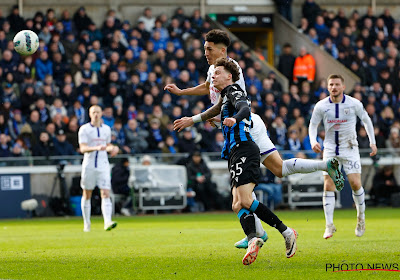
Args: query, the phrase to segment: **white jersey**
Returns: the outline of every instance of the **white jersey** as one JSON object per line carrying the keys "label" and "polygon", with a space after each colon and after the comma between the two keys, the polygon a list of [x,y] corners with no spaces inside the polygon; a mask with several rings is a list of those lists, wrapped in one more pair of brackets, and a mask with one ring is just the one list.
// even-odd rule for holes
{"label": "white jersey", "polygon": [[[86,123],[80,127],[78,134],[78,140],[79,144],[86,143],[90,147],[101,145],[107,146],[106,145],[111,142],[111,128],[107,125],[103,124],[99,127],[94,126],[90,123]],[[83,169],[89,168],[90,169],[94,168],[99,169],[105,169],[109,168],[108,155],[106,151],[94,151],[90,152],[84,153],[84,158],[82,164]]]}
{"label": "white jersey", "polygon": [[[251,112],[251,119],[253,123],[251,128],[250,133],[254,141],[257,145],[259,147],[262,158],[261,162],[273,152],[277,150],[274,145],[269,138],[267,132],[265,125],[261,118],[257,115]],[[213,85],[213,81],[212,77],[215,71],[215,65],[210,65],[207,75],[207,81],[210,85],[209,87],[211,103],[214,104],[218,102],[220,95],[220,91]],[[247,96],[245,82],[242,70],[238,63],[233,59],[228,57],[228,59],[236,64],[239,70],[239,80],[234,82],[239,85]],[[213,122],[219,127],[220,127],[220,123]]]}
{"label": "white jersey", "polygon": [[343,99],[341,103],[333,103],[329,97],[327,97],[317,103],[314,108],[310,122],[312,125],[318,125],[322,119],[323,121],[325,132],[324,148],[329,152],[333,152],[337,155],[339,155],[341,150],[344,150],[349,148],[358,147],[357,135],[356,131],[357,117],[363,120],[364,108],[360,101],[347,95],[343,95]]}

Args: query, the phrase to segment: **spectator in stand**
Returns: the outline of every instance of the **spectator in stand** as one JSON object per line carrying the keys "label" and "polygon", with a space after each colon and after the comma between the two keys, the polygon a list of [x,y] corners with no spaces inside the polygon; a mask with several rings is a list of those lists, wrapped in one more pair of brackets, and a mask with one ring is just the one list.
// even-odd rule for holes
{"label": "spectator in stand", "polygon": [[283,16],[284,18],[290,22],[292,22],[292,9],[291,4],[292,6],[292,0],[274,0],[275,4],[279,14]]}
{"label": "spectator in stand", "polygon": [[48,133],[44,131],[42,131],[39,136],[39,140],[36,145],[32,148],[32,155],[35,156],[42,156],[46,157],[53,156],[55,155],[54,144],[52,140],[50,138]]}
{"label": "spectator in stand", "polygon": [[9,141],[7,137],[8,136],[4,134],[0,134],[0,157],[11,157],[12,155],[12,154],[10,150],[10,145]]}
{"label": "spectator in stand", "polygon": [[303,45],[300,49],[300,51],[299,56],[296,58],[294,66],[293,75],[293,80],[296,84],[300,83],[300,85],[302,81],[308,81],[309,83],[313,83],[315,78],[315,61],[312,55],[308,53],[307,54],[307,50]]}
{"label": "spectator in stand", "polygon": [[290,43],[285,43],[283,47],[283,51],[279,58],[278,69],[289,81],[293,81],[293,71],[294,65],[296,58],[292,53],[292,47]]}
{"label": "spectator in stand", "polygon": [[323,16],[319,15],[316,18],[316,22],[314,26],[315,30],[316,29],[319,41],[319,43],[323,43],[325,40],[329,35],[329,29],[327,25],[325,23]]}
{"label": "spectator in stand", "polygon": [[142,153],[148,148],[148,144],[146,139],[149,135],[149,132],[139,127],[136,119],[130,119],[127,124],[125,128],[126,142],[126,146],[130,147],[129,148],[129,149],[124,148],[124,151],[131,154]]}
{"label": "spectator in stand", "polygon": [[400,192],[400,188],[398,184],[394,175],[394,170],[393,166],[384,166],[374,177],[373,182],[373,186],[370,192],[370,194],[375,204],[379,206],[391,206],[391,198],[393,194]]}
{"label": "spectator in stand", "polygon": [[66,141],[71,144],[76,152],[79,153],[78,133],[79,128],[78,119],[74,116],[69,119],[69,120],[66,131]]}
{"label": "spectator in stand", "polygon": [[386,146],[389,150],[392,155],[398,157],[400,156],[400,131],[398,127],[394,127],[394,125],[390,130],[389,138],[386,141]]}
{"label": "spectator in stand", "polygon": [[39,59],[37,59],[35,65],[36,69],[36,73],[37,79],[42,82],[47,74],[53,75],[53,64],[50,60],[46,51],[42,51],[39,56]]}
{"label": "spectator in stand", "polygon": [[93,22],[90,17],[86,14],[86,11],[84,7],[82,6],[76,11],[73,17],[73,22],[78,34],[80,34],[83,30],[87,30],[89,25],[89,24]]}
{"label": "spectator in stand", "polygon": [[188,184],[188,188],[192,189],[197,193],[195,198],[196,202],[201,203],[204,207],[204,211],[208,211],[213,210],[219,208],[219,203],[221,198],[218,192],[215,184],[211,180],[211,172],[207,165],[202,158],[201,153],[197,151],[193,152],[193,150],[187,166]]}
{"label": "spectator in stand", "polygon": [[59,129],[56,134],[56,138],[54,141],[54,145],[55,155],[63,156],[70,155],[75,155],[76,153],[73,147],[70,143],[66,141],[66,134],[64,130],[63,129]]}
{"label": "spectator in stand", "polygon": [[295,158],[297,153],[303,149],[300,138],[299,139],[298,131],[296,130],[290,130],[289,133],[288,140],[285,149],[291,152],[285,154],[285,158]]}
{"label": "spectator in stand", "polygon": [[153,118],[150,123],[149,134],[146,140],[149,145],[147,149],[149,153],[160,153],[162,148],[165,146],[166,131],[165,130],[161,128],[161,124],[159,119],[155,118]]}
{"label": "spectator in stand", "polygon": [[111,128],[114,126],[115,120],[114,116],[113,115],[113,107],[105,107],[103,111],[102,118],[103,122]]}
{"label": "spectator in stand", "polygon": [[143,12],[143,15],[139,17],[138,22],[138,23],[140,22],[144,23],[145,30],[150,33],[151,33],[153,29],[155,26],[155,17],[152,16],[152,10],[150,7],[146,7]]}
{"label": "spectator in stand", "polygon": [[305,1],[302,6],[302,11],[303,17],[305,17],[308,21],[310,26],[314,26],[316,17],[321,11],[321,10],[318,4],[313,0],[305,0]]}
{"label": "spectator in stand", "polygon": [[19,9],[18,5],[14,5],[12,8],[11,14],[7,17],[7,21],[9,22],[11,29],[14,32],[12,33],[16,33],[24,29],[25,25],[24,19],[20,16]]}

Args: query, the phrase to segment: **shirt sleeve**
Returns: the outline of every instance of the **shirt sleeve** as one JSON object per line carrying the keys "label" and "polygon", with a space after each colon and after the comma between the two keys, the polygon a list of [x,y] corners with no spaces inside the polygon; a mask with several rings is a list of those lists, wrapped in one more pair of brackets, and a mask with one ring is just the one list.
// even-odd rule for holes
{"label": "shirt sleeve", "polygon": [[111,143],[111,129],[108,125],[107,128],[107,133],[106,142],[107,144]]}
{"label": "shirt sleeve", "polygon": [[234,84],[229,89],[227,93],[227,97],[233,106],[238,110],[239,110],[237,104],[241,102],[246,102],[247,104],[248,100],[246,94],[238,85]]}
{"label": "shirt sleeve", "polygon": [[323,117],[323,115],[320,108],[321,108],[320,103],[317,103],[314,108],[310,121],[310,124],[313,124],[318,125],[321,121]]}
{"label": "shirt sleeve", "polygon": [[361,102],[358,101],[356,105],[356,114],[361,120],[366,130],[369,140],[370,144],[376,144],[375,136],[374,132],[374,128],[371,120],[368,114],[364,108]]}
{"label": "shirt sleeve", "polygon": [[317,144],[317,132],[318,126],[321,120],[322,120],[322,116],[319,104],[317,103],[312,114],[312,115],[309,126],[309,135],[311,146],[313,146],[316,142]]}
{"label": "shirt sleeve", "polygon": [[84,143],[86,143],[87,145],[88,141],[86,131],[83,126],[79,129],[78,136],[78,140],[79,144]]}

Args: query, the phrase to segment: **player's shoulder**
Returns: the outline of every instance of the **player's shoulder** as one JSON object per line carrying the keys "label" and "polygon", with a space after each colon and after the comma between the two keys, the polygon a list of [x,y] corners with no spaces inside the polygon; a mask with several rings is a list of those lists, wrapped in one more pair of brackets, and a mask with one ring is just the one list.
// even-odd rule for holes
{"label": "player's shoulder", "polygon": [[87,123],[82,125],[79,129],[79,131],[83,131],[88,129],[90,127],[90,123],[89,122]]}
{"label": "player's shoulder", "polygon": [[329,97],[330,96],[326,97],[323,99],[317,102],[315,106],[316,107],[324,106],[330,103],[330,101]]}
{"label": "player's shoulder", "polygon": [[357,99],[353,97],[348,95],[344,95],[345,101],[346,104],[347,102],[351,104],[360,105],[362,106],[362,102]]}
{"label": "player's shoulder", "polygon": [[106,124],[103,123],[101,126],[103,129],[111,132],[111,127]]}

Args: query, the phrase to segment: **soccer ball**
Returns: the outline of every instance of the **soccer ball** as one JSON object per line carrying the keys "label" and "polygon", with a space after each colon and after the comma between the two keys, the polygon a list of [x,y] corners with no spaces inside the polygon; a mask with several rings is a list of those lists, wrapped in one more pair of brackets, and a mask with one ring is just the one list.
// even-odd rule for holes
{"label": "soccer ball", "polygon": [[36,33],[30,30],[22,30],[16,34],[13,40],[14,46],[14,48],[19,54],[24,55],[30,55],[36,52],[39,46],[39,41],[38,37]]}

